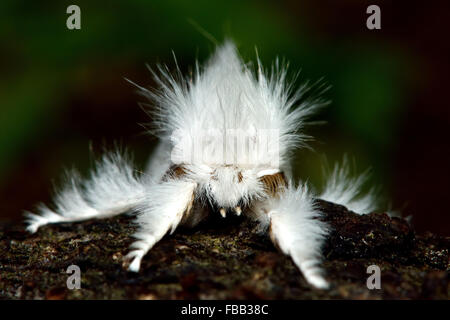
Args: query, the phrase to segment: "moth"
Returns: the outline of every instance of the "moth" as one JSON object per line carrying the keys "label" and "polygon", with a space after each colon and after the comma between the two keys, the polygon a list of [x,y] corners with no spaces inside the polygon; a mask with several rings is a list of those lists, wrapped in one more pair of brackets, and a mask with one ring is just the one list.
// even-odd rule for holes
{"label": "moth", "polygon": [[130,271],[138,272],[143,258],[150,249],[168,233],[173,233],[179,225],[194,227],[211,214],[220,214],[224,219],[231,214],[246,216],[257,221],[263,231],[268,233],[276,246],[284,253],[290,256],[307,281],[314,287],[324,289],[330,287],[321,266],[322,258],[321,249],[329,231],[328,225],[320,220],[322,214],[316,202],[318,198],[343,205],[358,213],[368,213],[374,210],[374,194],[361,195],[361,187],[367,176],[351,177],[346,160],[342,165],[335,166],[322,192],[318,193],[305,183],[295,184],[292,178],[290,160],[294,150],[306,147],[308,137],[303,130],[310,116],[325,103],[318,95],[311,95],[310,86],[304,85],[295,91],[287,79],[287,69],[276,61],[270,71],[265,71],[258,57],[256,66],[244,62],[232,41],[224,41],[202,67],[197,64],[192,76],[184,77],[179,70],[172,75],[167,68],[159,67],[157,71],[152,71],[159,88],[151,90],[138,86],[141,93],[150,100],[153,108],[149,110],[153,123],[152,131],[160,140],[144,173],[138,173],[128,157],[118,152],[107,153],[95,166],[89,178],[83,179],[75,173],[68,176],[67,185],[56,196],[52,208],[41,203],[36,214],[27,212],[27,230],[32,233],[46,225],[112,217],[124,213],[134,213],[138,228],[134,236],[136,240],[127,256]]}

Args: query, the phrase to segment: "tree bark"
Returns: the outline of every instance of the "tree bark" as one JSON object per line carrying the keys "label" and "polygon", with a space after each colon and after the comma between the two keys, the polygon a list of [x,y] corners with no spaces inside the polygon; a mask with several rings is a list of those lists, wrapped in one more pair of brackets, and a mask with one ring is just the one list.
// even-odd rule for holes
{"label": "tree bark", "polygon": [[[242,217],[228,217],[224,219],[217,214],[193,230],[178,229],[174,235],[167,236],[144,257],[140,273],[135,274],[126,271],[126,263],[123,258],[133,240],[131,236],[134,230],[131,218],[126,216],[105,220],[91,221],[68,225],[53,225],[44,227],[33,235],[26,234],[23,225],[0,225],[0,298],[7,299],[405,299],[449,299],[449,257],[450,239],[429,234],[418,236],[405,219],[391,218],[385,213],[374,213],[367,215],[356,215],[344,207],[323,201],[318,202],[325,213],[324,218],[332,227],[332,231],[323,249],[324,255],[323,267],[332,286],[330,290],[323,291],[311,288],[290,259],[275,249],[267,235],[258,232],[255,223]],[[67,288],[66,282],[69,275],[65,272],[70,265],[78,265],[81,270],[81,290],[71,290]],[[366,282],[371,273],[366,273],[369,265],[377,265],[381,271],[381,289],[368,289]]]}

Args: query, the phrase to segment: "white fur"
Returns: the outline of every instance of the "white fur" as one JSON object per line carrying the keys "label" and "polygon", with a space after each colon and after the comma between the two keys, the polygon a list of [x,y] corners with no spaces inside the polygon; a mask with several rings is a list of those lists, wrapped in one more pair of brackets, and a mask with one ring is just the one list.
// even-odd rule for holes
{"label": "white fur", "polygon": [[128,258],[133,259],[128,269],[135,272],[139,271],[142,257],[170,230],[172,234],[180,222],[183,216],[189,209],[190,204],[193,198],[196,183],[188,180],[171,180],[152,185],[148,190],[146,202],[138,209],[140,213],[136,221],[140,229],[134,235],[138,240],[131,245],[131,248],[135,249],[128,254]]}
{"label": "white fur", "polygon": [[365,214],[373,212],[377,209],[377,199],[374,188],[370,189],[365,195],[361,191],[369,176],[369,172],[367,171],[357,176],[352,176],[347,157],[344,157],[342,164],[337,163],[334,168],[330,176],[327,178],[325,187],[323,191],[319,196],[321,199],[342,205],[359,214]]}
{"label": "white fur", "polygon": [[[272,237],[284,253],[290,255],[309,283],[318,288],[326,288],[328,284],[321,274],[319,265],[323,241],[328,231],[325,224],[319,220],[320,213],[306,185],[295,187],[291,184],[277,196],[266,194],[261,177],[282,172],[290,179],[289,155],[297,147],[304,146],[308,138],[303,131],[307,118],[324,103],[318,98],[304,98],[308,89],[307,85],[294,92],[286,81],[286,69],[276,62],[271,73],[265,73],[258,60],[256,72],[242,61],[232,43],[227,42],[219,48],[202,69],[198,65],[192,78],[182,78],[180,71],[174,76],[160,66],[160,76],[155,75],[161,90],[154,92],[139,87],[144,95],[151,98],[156,108],[150,112],[154,119],[154,132],[162,139],[150,161],[146,172],[141,176],[136,175],[128,161],[117,154],[106,156],[88,180],[82,181],[75,175],[71,176],[67,187],[55,197],[55,211],[41,205],[39,215],[28,213],[28,230],[34,232],[41,226],[51,223],[79,221],[88,219],[109,217],[128,211],[137,212],[138,231],[128,258],[132,260],[128,270],[139,271],[143,256],[168,232],[173,232],[179,224],[194,226],[205,217],[208,202],[219,209],[223,217],[229,208],[241,215],[241,206],[252,208],[244,213],[259,220],[263,230],[270,226]],[[346,205],[358,212],[371,211],[370,198],[355,199],[365,178],[348,179],[348,170],[336,168],[322,196],[326,200]],[[231,135],[229,129],[238,130],[250,138],[244,145],[258,150],[258,157],[252,157],[240,149],[233,147],[237,138]],[[278,140],[268,144],[268,150],[262,149],[259,138],[264,130],[275,130]],[[210,130],[219,135],[207,139],[200,149],[191,143]],[[167,170],[175,163],[182,166],[184,174],[177,176]],[[183,157],[185,151],[202,157],[188,159]],[[276,163],[270,162],[275,157],[279,157]]]}
{"label": "white fur", "polygon": [[[199,195],[201,195],[212,204],[225,208],[233,208],[239,205],[247,205],[256,199],[258,199],[264,195],[264,189],[257,176],[256,169],[243,169],[236,166],[231,166],[219,167],[212,169],[201,169],[197,166],[190,165],[186,167],[191,171],[186,175],[199,183],[198,190]],[[242,176],[242,180],[240,183],[238,176],[240,172]]]}
{"label": "white fur", "polygon": [[319,265],[321,261],[321,248],[328,232],[327,225],[319,220],[321,213],[314,202],[312,194],[308,190],[308,186],[306,184],[296,187],[290,185],[285,191],[281,193],[279,198],[270,198],[258,205],[260,221],[270,227],[273,239],[284,253],[292,257],[294,262],[302,272],[306,280],[315,287],[324,289],[328,287],[328,283],[324,278],[322,274],[322,270]]}
{"label": "white fur", "polygon": [[[226,129],[244,130],[248,135],[257,135],[258,130],[279,129],[279,156],[281,166],[285,163],[290,152],[294,148],[299,145],[304,145],[307,137],[301,130],[305,124],[305,120],[323,103],[318,99],[310,99],[296,106],[296,104],[308,88],[304,87],[294,93],[286,82],[286,68],[281,68],[276,62],[271,74],[266,74],[259,62],[256,74],[240,58],[233,43],[228,41],[215,52],[202,71],[197,65],[196,71],[192,79],[184,79],[179,74],[177,79],[161,68],[161,76],[155,75],[156,80],[160,85],[161,89],[155,93],[144,89],[142,93],[154,101],[158,107],[152,112],[155,119],[155,131],[162,139],[169,140],[174,132],[178,132],[181,137],[189,137],[188,142],[203,134],[205,130],[220,130],[223,136],[227,135]],[[217,154],[221,154],[223,146],[219,144],[212,144],[209,151],[202,160],[203,164],[217,163]],[[227,144],[227,159],[235,159],[240,155],[232,153],[236,151]],[[251,163],[250,159],[243,159],[231,163],[238,165]]]}
{"label": "white fur", "polygon": [[163,176],[167,171],[170,167],[171,163],[170,160],[171,146],[170,142],[166,141],[160,141],[153,152],[147,164],[145,173],[144,178],[148,181],[160,181]]}
{"label": "white fur", "polygon": [[68,180],[66,187],[56,195],[54,202],[55,206],[54,210],[42,204],[38,207],[39,215],[26,212],[28,226],[27,230],[33,233],[41,226],[53,223],[82,221],[94,218],[105,218],[120,214],[133,209],[142,202],[146,194],[146,187],[137,176],[127,158],[117,153],[112,153],[104,156],[102,160],[98,162],[96,168],[89,179],[83,180],[75,173],[70,174]]}

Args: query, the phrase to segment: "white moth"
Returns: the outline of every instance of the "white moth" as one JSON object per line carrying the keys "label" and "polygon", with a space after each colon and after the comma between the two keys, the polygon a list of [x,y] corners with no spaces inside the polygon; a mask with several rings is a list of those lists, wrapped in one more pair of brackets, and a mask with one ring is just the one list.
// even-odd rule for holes
{"label": "white moth", "polygon": [[345,162],[343,167],[336,166],[322,194],[314,194],[306,184],[293,185],[290,173],[289,156],[296,148],[304,147],[308,137],[303,132],[305,121],[322,104],[320,99],[304,98],[308,88],[304,86],[294,92],[286,81],[286,70],[276,62],[270,73],[264,72],[259,60],[255,71],[240,58],[233,43],[228,41],[219,47],[204,67],[197,66],[192,77],[184,78],[178,73],[176,79],[160,67],[160,75],[153,74],[160,87],[158,91],[141,90],[152,102],[155,108],[152,112],[155,126],[155,133],[161,140],[144,174],[138,175],[128,159],[117,152],[106,155],[97,165],[90,178],[82,181],[76,174],[69,176],[67,186],[56,196],[54,210],[40,204],[39,214],[27,213],[28,231],[34,233],[42,226],[53,223],[72,222],[96,218],[106,218],[128,212],[135,212],[138,226],[131,252],[127,256],[130,261],[129,270],[138,272],[144,255],[168,232],[173,233],[179,225],[193,227],[209,214],[219,213],[225,218],[228,213],[243,214],[258,221],[280,250],[291,257],[309,283],[318,288],[327,288],[328,284],[321,269],[321,247],[328,232],[327,225],[319,220],[321,213],[314,199],[320,198],[346,206],[359,213],[372,212],[373,195],[359,196],[360,188],[366,176],[351,178]]}

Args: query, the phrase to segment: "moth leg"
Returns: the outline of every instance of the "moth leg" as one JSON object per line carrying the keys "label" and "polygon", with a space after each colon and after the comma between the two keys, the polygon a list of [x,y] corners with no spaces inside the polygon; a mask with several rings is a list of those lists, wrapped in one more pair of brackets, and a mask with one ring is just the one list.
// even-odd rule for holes
{"label": "moth leg", "polygon": [[135,209],[145,198],[147,185],[142,182],[140,178],[136,175],[135,171],[127,158],[117,153],[112,153],[104,156],[102,160],[97,163],[95,168],[91,175],[90,179],[82,180],[75,172],[68,175],[68,182],[65,188],[57,194],[54,201],[55,209],[51,209],[42,203],[38,208],[38,214],[34,214],[29,212],[25,212],[27,219],[27,231],[34,233],[42,226],[55,223],[83,221],[94,218],[97,219],[111,217]]}
{"label": "moth leg", "polygon": [[137,217],[138,230],[133,236],[138,239],[131,246],[132,250],[125,258],[132,260],[129,266],[129,271],[138,272],[140,268],[142,257],[168,232],[173,233],[182,220],[189,216],[192,210],[195,196],[195,190],[197,185],[195,182],[172,178],[164,180],[160,183],[152,186],[148,194],[149,195],[144,205],[139,209],[140,213]]}
{"label": "moth leg", "polygon": [[328,283],[323,276],[322,268],[320,267],[321,257],[321,247],[328,232],[326,224],[317,219],[320,215],[320,211],[317,208],[306,186],[300,186],[297,188],[290,186],[276,196],[267,198],[267,199],[256,204],[253,210],[254,217],[259,220],[263,228],[268,229],[271,238],[274,244],[284,253],[290,256],[295,264],[301,271],[308,283],[317,288],[324,289],[328,288]]}

